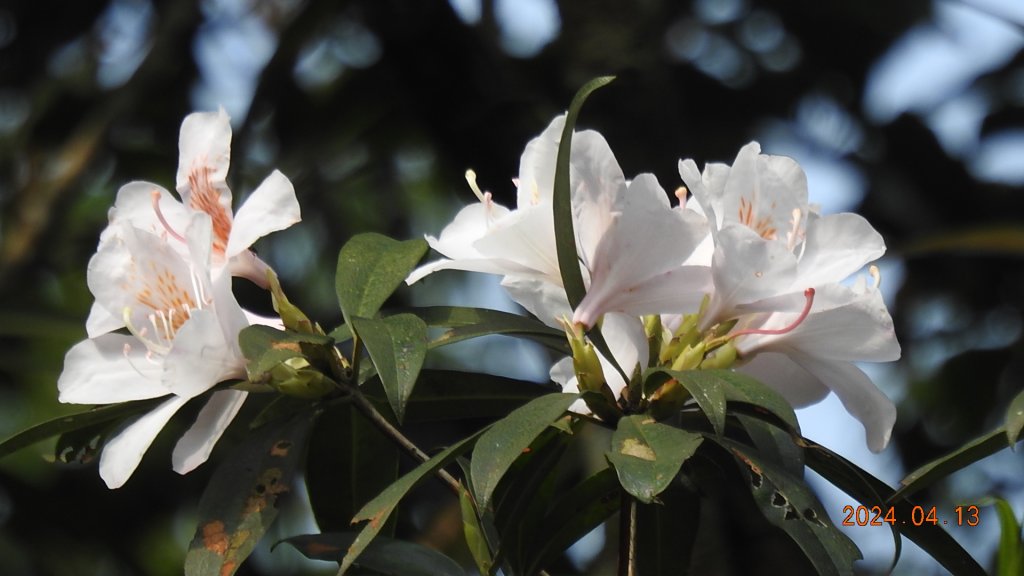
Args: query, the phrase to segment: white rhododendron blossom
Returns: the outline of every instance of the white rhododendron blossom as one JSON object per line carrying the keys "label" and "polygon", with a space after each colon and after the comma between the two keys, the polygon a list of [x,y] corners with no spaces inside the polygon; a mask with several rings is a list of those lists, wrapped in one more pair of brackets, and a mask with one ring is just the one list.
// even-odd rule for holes
{"label": "white rhododendron blossom", "polygon": [[[209,215],[212,225],[210,256],[212,278],[216,278],[225,272],[249,279],[266,289],[268,266],[249,249],[256,240],[272,232],[285,229],[300,220],[300,210],[292,184],[286,176],[275,170],[252,192],[235,214],[232,210],[232,194],[226,182],[230,159],[231,131],[228,115],[222,109],[217,112],[191,113],[182,123],[179,140],[180,157],[176,179],[176,188],[180,201],[159,185],[141,181],[131,182],[120,189],[109,215],[111,223],[101,236],[101,247],[124,229],[119,224],[123,222],[166,239],[169,245],[182,256],[188,257],[185,230],[193,214],[202,213]],[[86,324],[91,337],[124,327],[120,314],[110,314],[101,306],[94,306]]]}
{"label": "white rhododendron blossom", "polygon": [[860,216],[848,213],[821,216],[808,204],[806,177],[794,159],[761,154],[757,142],[742,148],[733,165],[708,164],[701,174],[692,160],[680,161],[680,174],[694,196],[689,206],[707,215],[711,225],[711,263],[714,288],[699,324],[703,328],[734,321],[730,336],[739,357],[739,368],[775,388],[797,408],[819,401],[834,391],[848,411],[864,425],[871,450],[880,451],[887,445],[897,412],[893,404],[852,361],[894,361],[901,356],[892,320],[877,290],[877,271],[872,269],[876,284],[869,287],[862,277],[853,288],[839,284],[885,252],[883,238]]}
{"label": "white rhododendron blossom", "polygon": [[540,136],[529,142],[522,156],[517,184],[517,209],[511,211],[493,202],[489,194],[478,193],[481,203],[464,208],[437,238],[427,236],[428,244],[447,258],[417,268],[407,279],[410,284],[437,270],[457,269],[500,274],[511,297],[544,322],[555,327],[563,316],[590,327],[606,312],[619,312],[637,315],[673,311],[682,312],[696,306],[711,283],[707,267],[681,267],[708,232],[703,217],[693,212],[672,209],[667,196],[652,174],[643,174],[627,182],[607,142],[599,133],[589,130],[574,133],[570,163],[570,183],[575,233],[587,295],[576,311],[570,310],[561,281],[555,241],[552,202],[556,156],[565,118],[559,115]]}
{"label": "white rhododendron blossom", "polygon": [[[165,239],[122,222],[112,239],[103,243],[89,264],[88,282],[97,304],[113,315],[120,314],[130,334],[106,333],[79,343],[68,352],[58,384],[60,402],[84,404],[103,404],[162,397],[168,399],[108,440],[100,458],[100,475],[111,489],[121,486],[128,479],[163,426],[189,400],[207,391],[222,380],[245,377],[245,360],[236,341],[239,331],[250,323],[232,295],[229,275],[213,280],[210,273],[212,222],[204,212],[194,215],[187,229],[187,259]],[[174,469],[183,474],[203,462],[245,399],[246,392],[227,390],[215,393],[195,423],[178,444],[173,456]]]}

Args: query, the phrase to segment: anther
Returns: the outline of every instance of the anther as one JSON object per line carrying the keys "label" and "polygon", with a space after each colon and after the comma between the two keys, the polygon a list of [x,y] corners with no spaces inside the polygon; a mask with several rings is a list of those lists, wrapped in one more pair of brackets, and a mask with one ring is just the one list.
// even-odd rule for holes
{"label": "anther", "polygon": [[674,194],[679,201],[679,208],[685,208],[688,191],[687,187],[681,186],[675,190]]}
{"label": "anther", "polygon": [[469,186],[479,201],[485,204],[488,204],[490,200],[490,194],[484,194],[479,187],[477,183],[477,177],[475,171],[469,168],[465,173],[465,178]]}
{"label": "anther", "polygon": [[875,265],[871,265],[868,270],[869,274],[874,280],[874,288],[877,289],[880,287],[881,280],[881,276],[879,268]]}
{"label": "anther", "polygon": [[728,336],[732,339],[745,335],[782,335],[792,331],[800,325],[807,317],[812,307],[815,294],[814,288],[807,288],[804,293],[806,299],[806,303],[804,308],[798,317],[789,325],[779,329],[751,329],[741,330],[731,334]]}
{"label": "anther", "polygon": [[170,225],[165,218],[160,208],[160,203],[161,193],[157,190],[153,190],[151,193],[152,205],[158,219],[170,236],[183,243],[187,243],[186,239],[176,232]]}

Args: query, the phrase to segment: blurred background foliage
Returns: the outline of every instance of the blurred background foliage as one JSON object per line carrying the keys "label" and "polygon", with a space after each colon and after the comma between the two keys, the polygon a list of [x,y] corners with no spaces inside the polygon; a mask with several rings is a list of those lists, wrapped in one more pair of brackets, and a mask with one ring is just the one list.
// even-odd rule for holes
{"label": "blurred background foliage", "polygon": [[[55,385],[66,349],[82,337],[91,300],[84,274],[118,187],[137,178],[173,187],[178,126],[188,111],[226,107],[235,129],[230,179],[237,201],[276,166],[293,180],[303,209],[303,223],[256,246],[281,274],[292,299],[328,327],[341,322],[332,287],[337,250],[352,234],[373,230],[399,237],[438,232],[458,207],[474,200],[462,175],[471,166],[498,201],[510,206],[521,150],[592,76],[616,74],[619,80],[589,101],[580,124],[604,132],[627,175],[652,170],[668,191],[680,185],[677,159],[730,162],[742,143],[758,138],[767,152],[795,156],[807,170],[813,198],[828,211],[857,210],[882,232],[891,250],[882,267],[905,357],[896,367],[872,373],[900,407],[887,470],[875,471],[889,481],[999,424],[1007,403],[1022,387],[1021,315],[1024,293],[1024,7],[1013,0],[935,0],[824,2],[809,0],[640,0],[635,2],[546,0],[208,0],[197,3],[141,0],[8,0],[0,5],[0,436],[76,408],[57,404]],[[108,492],[90,464],[53,465],[53,441],[0,461],[0,574],[178,574],[193,527],[195,506],[213,465],[180,478],[166,466],[173,432],[166,433],[125,488]],[[1021,456],[1007,452],[931,488],[921,497],[951,515],[953,505],[1000,493],[1023,511]],[[726,525],[741,504],[708,521],[720,537],[705,541],[708,573],[754,573],[774,565],[755,562],[772,555],[749,543],[757,534]],[[456,274],[400,293],[409,303],[486,302],[476,279]],[[434,504],[407,512],[403,530],[439,546],[451,546],[454,507]],[[298,562],[286,552],[262,550],[240,574],[310,573],[320,568]],[[991,564],[994,512],[980,529],[954,531],[983,563]],[[298,499],[271,539],[316,530]],[[450,360],[497,374],[527,360],[489,360],[495,355]],[[242,304],[267,313],[270,301],[259,290],[238,282]],[[865,570],[885,570],[892,543],[869,555]],[[593,563],[565,567],[598,574],[607,550]],[[909,557],[901,567],[928,572],[935,566]],[[544,378],[547,358],[540,358],[529,375]],[[861,444],[861,429],[847,419],[842,423]]]}

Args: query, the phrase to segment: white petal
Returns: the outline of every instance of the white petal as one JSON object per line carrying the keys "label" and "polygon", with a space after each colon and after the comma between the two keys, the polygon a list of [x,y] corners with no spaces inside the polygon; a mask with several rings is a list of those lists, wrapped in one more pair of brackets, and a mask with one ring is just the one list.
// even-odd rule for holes
{"label": "white petal", "polygon": [[[238,343],[238,334],[251,323],[247,314],[239,305],[232,291],[231,276],[224,275],[215,282],[213,288],[213,303],[219,325],[230,350],[229,354],[237,359],[243,358]],[[280,324],[281,319],[265,319]]]}
{"label": "white petal", "polygon": [[90,311],[86,324],[87,335],[92,338],[117,330],[124,327],[124,323],[123,316],[119,317],[114,315],[97,302],[94,302]]}
{"label": "white petal", "polygon": [[252,193],[244,202],[235,215],[225,255],[230,258],[249,248],[256,240],[272,232],[283,230],[300,221],[301,217],[299,204],[296,198],[294,188],[289,179],[276,169]]}
{"label": "white petal", "polygon": [[745,226],[728,225],[718,233],[718,242],[713,259],[713,274],[715,286],[717,291],[706,321],[712,323],[726,319],[737,306],[770,297],[788,291],[796,272],[797,260],[782,243],[767,241]]}
{"label": "white petal", "polygon": [[[172,236],[173,234],[184,235],[188,222],[188,213],[183,205],[165,189],[158,185],[143,181],[134,181],[123,186],[119,189],[114,207],[109,212],[110,223],[127,222],[132,226],[161,237]],[[166,225],[161,221],[155,208],[152,195],[154,191],[159,193],[158,205]],[[117,227],[108,227],[101,236],[101,243],[106,241],[108,236],[116,231]],[[179,249],[184,250],[184,244]]]}
{"label": "white petal", "polygon": [[560,328],[559,319],[572,316],[572,310],[569,305],[564,289],[560,285],[536,278],[506,276],[501,283],[508,293],[512,300],[522,306],[539,320],[551,327]]}
{"label": "white petal", "polygon": [[823,400],[829,394],[829,389],[816,377],[808,372],[784,354],[766,352],[758,354],[738,368],[738,371],[749,375],[777,391],[795,408],[805,407]]}
{"label": "white petal", "polygon": [[59,400],[64,403],[87,404],[105,404],[160,397],[170,392],[161,382],[163,367],[159,357],[151,360],[146,357],[147,350],[135,337],[119,334],[105,334],[97,337],[80,342],[71,348],[65,356],[64,369],[58,380]]}
{"label": "white petal", "polygon": [[473,246],[484,258],[517,264],[519,268],[507,270],[506,274],[522,274],[523,269],[530,270],[547,277],[553,282],[560,283],[560,276],[555,243],[553,217],[550,204],[518,210],[502,220],[501,225],[476,241]]}
{"label": "white petal", "polygon": [[[572,357],[566,357],[555,363],[550,370],[550,376],[551,380],[562,385],[562,391],[565,393],[579,393],[578,382],[575,372]],[[569,411],[580,414],[591,415],[590,409],[582,399],[578,399],[569,407]]]}
{"label": "white petal", "polygon": [[531,140],[527,145],[521,157],[518,181],[517,200],[517,205],[520,209],[543,203],[550,203],[553,193],[553,184],[558,148],[565,121],[565,114],[555,118],[544,131],[541,135]]}
{"label": "white petal", "polygon": [[101,477],[109,488],[113,489],[121,487],[137,468],[144,454],[169,420],[189,399],[174,396],[169,399],[125,428],[105,444],[100,458],[99,471]]}
{"label": "white petal", "polygon": [[[608,313],[605,318],[601,328],[601,332],[617,364],[625,373],[627,378],[631,378],[636,369],[644,370],[647,366],[649,353],[649,344],[645,334],[643,325],[638,317],[614,313]],[[629,383],[623,380],[622,376],[604,356],[599,354],[600,359],[605,379],[614,395],[618,397]]]}
{"label": "white petal", "polygon": [[[605,312],[620,312],[638,316],[651,314],[674,313],[694,313],[699,309],[705,295],[713,292],[710,267],[701,266],[683,266],[648,278],[629,286],[619,286],[616,291],[593,290],[588,293],[574,313],[573,320],[591,327]],[[596,282],[592,286],[598,286]]]}
{"label": "white petal", "polygon": [[[599,133],[589,130],[574,134],[570,167],[570,182],[572,189],[572,208],[580,255],[584,263],[589,266],[603,237],[617,214],[625,208],[627,187],[624,176],[607,142]],[[642,200],[650,201],[649,197],[643,195],[641,190]],[[660,190],[655,180],[653,186]]]}
{"label": "white petal", "polygon": [[[190,188],[189,178],[195,168],[204,167],[209,170],[208,179],[211,183],[223,185],[226,180],[230,160],[231,134],[230,119],[222,108],[216,112],[192,113],[185,118],[180,129],[179,142],[179,163],[175,186],[185,199],[187,194],[182,191]],[[228,207],[230,207],[230,192],[228,192]]]}
{"label": "white petal", "polygon": [[178,395],[189,398],[194,397],[208,390],[219,382],[231,378],[244,376],[244,359],[238,357],[233,350],[234,346],[226,340],[217,316],[211,310],[199,310],[192,313],[192,317],[179,329],[172,348],[165,358],[164,384],[169,390]]}
{"label": "white petal", "polygon": [[814,218],[808,223],[803,253],[798,264],[798,277],[796,282],[807,287],[817,286],[824,283],[839,282],[858,271],[866,264],[882,256],[885,251],[885,244],[880,234],[860,215],[849,213],[843,213]]}
{"label": "white petal", "polygon": [[824,360],[805,355],[794,355],[792,359],[817,377],[836,394],[847,411],[863,424],[865,429],[869,449],[877,453],[884,449],[888,443],[896,418],[896,409],[890,399],[878,389],[875,385],[859,368],[848,362]]}
{"label": "white petal", "polygon": [[173,469],[180,474],[185,474],[193,470],[207,460],[214,446],[243,405],[248,393],[235,390],[221,390],[213,394],[197,416],[196,421],[177,443],[172,454]]}

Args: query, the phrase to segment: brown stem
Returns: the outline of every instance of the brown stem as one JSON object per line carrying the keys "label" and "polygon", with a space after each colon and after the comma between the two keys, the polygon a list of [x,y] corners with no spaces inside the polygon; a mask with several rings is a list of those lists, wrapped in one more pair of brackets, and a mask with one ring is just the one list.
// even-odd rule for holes
{"label": "brown stem", "polygon": [[621,497],[620,514],[620,529],[619,538],[620,546],[618,576],[636,576],[637,572],[636,567],[637,512],[637,504],[635,498],[624,492]]}

